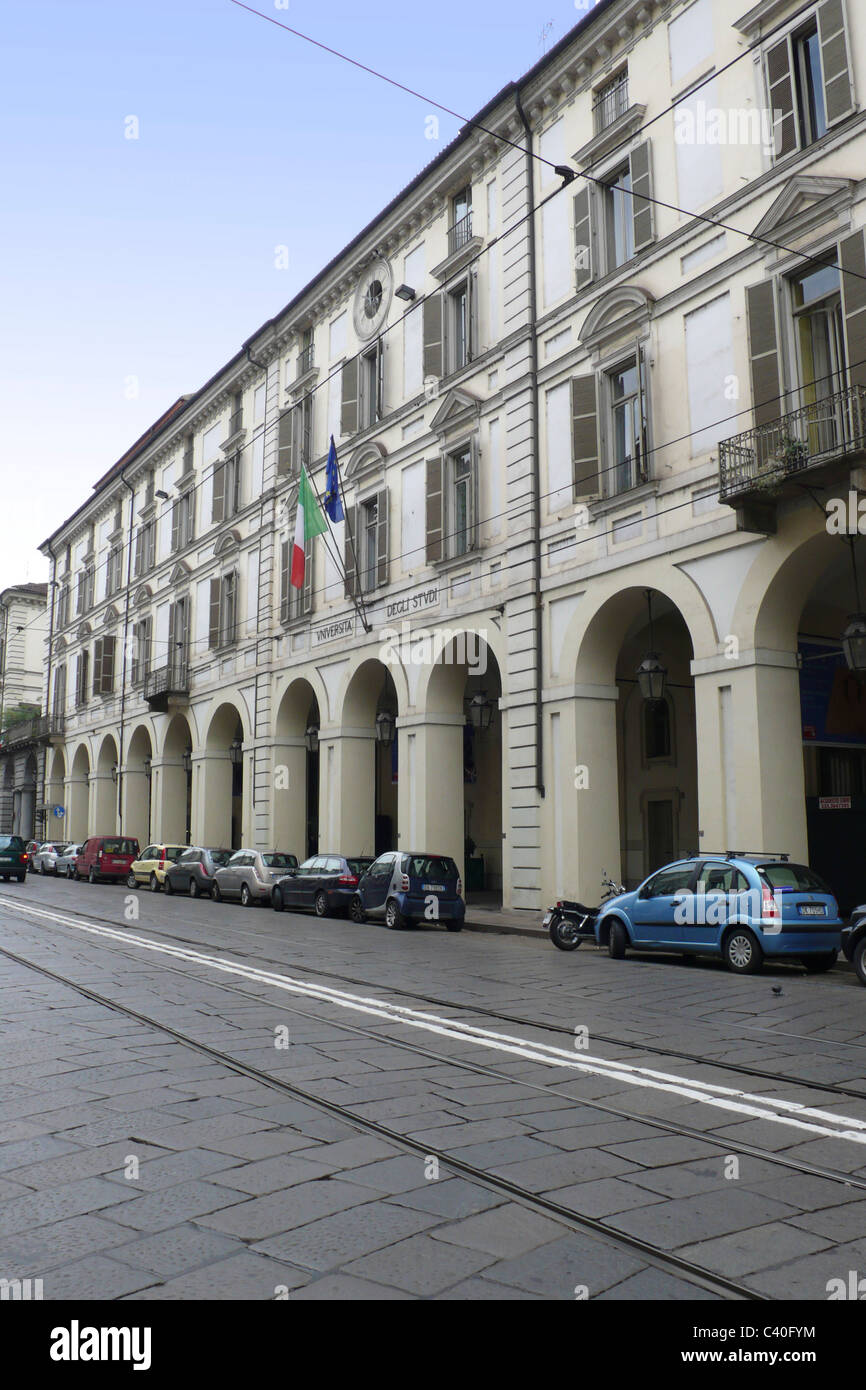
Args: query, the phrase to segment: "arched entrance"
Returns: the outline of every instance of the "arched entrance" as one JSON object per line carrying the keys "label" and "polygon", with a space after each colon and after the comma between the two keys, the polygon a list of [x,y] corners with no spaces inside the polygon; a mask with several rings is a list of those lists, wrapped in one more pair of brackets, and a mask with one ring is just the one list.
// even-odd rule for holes
{"label": "arched entrance", "polygon": [[392,670],[377,658],[369,658],[352,673],[344,692],[338,726],[320,730],[320,848],[338,853],[370,856],[398,846],[398,751],[394,746],[399,699]]}
{"label": "arched entrance", "polygon": [[166,731],[161,756],[152,773],[152,802],[157,809],[155,820],[158,835],[165,843],[187,844],[192,842],[193,824],[194,778],[198,775],[193,757],[193,735],[186,715],[179,712],[173,716]]}
{"label": "arched entrance", "polygon": [[122,817],[122,829],[124,834],[136,837],[143,850],[154,836],[153,815],[153,748],[150,733],[146,726],[140,725],[133,730],[128,744],[125,763],[122,772],[123,782],[121,795]]}
{"label": "arched entrance", "polygon": [[71,842],[81,843],[88,837],[90,825],[89,812],[90,755],[86,744],[80,744],[74,753],[68,778],[66,801],[67,809],[66,832]]}
{"label": "arched entrance", "polygon": [[284,693],[277,710],[272,780],[273,794],[272,822],[275,849],[296,854],[301,861],[319,851],[319,799],[320,769],[319,732],[321,721],[319,701],[310,680],[299,678],[291,683]]}
{"label": "arched entrance", "polygon": [[118,757],[117,745],[113,736],[109,735],[103,739],[98,752],[95,768],[91,776],[90,787],[90,824],[93,828],[93,833],[99,835],[116,834],[118,829],[117,799]]}
{"label": "arched entrance", "polygon": [[[66,803],[66,760],[62,748],[46,749],[47,768],[45,785],[46,807],[44,821],[47,838],[53,836],[60,840],[67,840],[69,836],[69,809]],[[53,813],[59,806],[63,811],[63,816],[57,816]]]}
{"label": "arched entrance", "polygon": [[196,842],[211,846],[238,849],[250,833],[248,821],[249,777],[245,775],[244,728],[241,713],[233,703],[226,703],[219,706],[211,719],[205,739],[205,749],[202,757],[201,796],[194,801],[197,824],[201,826],[201,838]]}

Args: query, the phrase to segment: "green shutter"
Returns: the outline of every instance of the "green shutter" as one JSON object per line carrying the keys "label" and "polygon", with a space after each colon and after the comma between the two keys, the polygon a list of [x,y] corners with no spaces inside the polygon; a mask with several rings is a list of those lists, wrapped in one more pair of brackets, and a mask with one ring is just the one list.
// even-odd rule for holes
{"label": "green shutter", "polygon": [[787,36],[768,50],[766,57],[767,82],[770,108],[773,115],[774,152],[777,161],[797,149],[798,142],[796,124],[789,38]]}
{"label": "green shutter", "polygon": [[634,248],[636,252],[652,242],[654,238],[654,205],[649,199],[652,195],[650,141],[644,141],[633,149],[629,155],[632,201],[633,232]]}
{"label": "green shutter", "polygon": [[575,500],[600,493],[596,378],[593,374],[573,378],[571,382],[573,493]]}
{"label": "green shutter", "polygon": [[344,559],[345,579],[344,588],[345,596],[351,598],[355,596],[357,585],[357,579],[353,545],[353,539],[355,535],[358,508],[354,506],[348,506],[344,505],[346,520],[346,526],[344,542]]}
{"label": "green shutter", "polygon": [[385,488],[377,492],[376,572],[377,586],[382,587],[387,585],[389,577],[389,490]]}
{"label": "green shutter", "polygon": [[828,128],[854,111],[853,86],[849,60],[845,18],[844,0],[825,0],[817,8],[817,20],[823,72],[823,80],[826,118]]}
{"label": "green shutter", "polygon": [[314,557],[315,552],[314,537],[305,538],[304,547],[305,563],[303,588],[300,596],[302,600],[301,610],[304,615],[311,613],[313,607],[314,573],[315,564]]}
{"label": "green shutter", "polygon": [[425,378],[430,377],[441,378],[444,374],[444,330],[443,296],[438,292],[423,301],[423,373]]}
{"label": "green shutter", "polygon": [[280,414],[278,429],[278,454],[277,469],[279,476],[287,475],[291,472],[292,458],[293,409],[289,407]]}
{"label": "green shutter", "polygon": [[342,370],[341,434],[346,435],[351,435],[358,432],[358,374],[359,366],[357,358],[352,358],[345,363]]}
{"label": "green shutter", "polygon": [[775,307],[775,283],[768,279],[747,288],[746,293],[753,415],[754,424],[758,426],[778,418],[782,413],[780,369]]}
{"label": "green shutter", "polygon": [[846,340],[846,356],[850,385],[866,388],[866,232],[860,230],[841,241],[839,261],[842,272],[841,278]]}
{"label": "green shutter", "polygon": [[579,291],[591,282],[593,277],[593,254],[591,212],[592,211],[590,186],[586,185],[578,191],[573,200],[574,223],[575,271],[575,288]]}
{"label": "green shutter", "polygon": [[428,563],[434,563],[443,559],[443,461],[440,456],[426,461],[426,559]]}
{"label": "green shutter", "polygon": [[218,577],[210,580],[209,609],[209,646],[212,650],[220,645],[220,617],[221,581]]}
{"label": "green shutter", "polygon": [[289,566],[290,544],[289,540],[282,540],[280,548],[280,620],[285,622],[289,619],[290,582]]}
{"label": "green shutter", "polygon": [[226,505],[226,465],[224,461],[215,467],[212,474],[212,512],[211,519],[212,523],[219,523],[225,519]]}

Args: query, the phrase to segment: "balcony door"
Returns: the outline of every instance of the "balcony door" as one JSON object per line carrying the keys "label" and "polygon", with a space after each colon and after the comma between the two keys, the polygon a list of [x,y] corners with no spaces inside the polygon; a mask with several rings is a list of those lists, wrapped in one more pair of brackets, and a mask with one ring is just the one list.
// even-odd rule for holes
{"label": "balcony door", "polygon": [[830,266],[818,266],[795,277],[792,283],[792,305],[794,320],[800,404],[804,413],[798,435],[808,446],[810,458],[832,451],[845,439],[844,428],[843,394],[845,381],[845,358],[839,270]]}

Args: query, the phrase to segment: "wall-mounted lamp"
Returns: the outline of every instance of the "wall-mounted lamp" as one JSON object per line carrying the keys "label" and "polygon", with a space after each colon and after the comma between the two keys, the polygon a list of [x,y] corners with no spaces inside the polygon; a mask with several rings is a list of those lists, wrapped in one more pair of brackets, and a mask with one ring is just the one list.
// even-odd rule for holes
{"label": "wall-mounted lamp", "polygon": [[409,302],[413,301],[416,297],[416,293],[415,289],[402,282],[394,292],[396,297],[404,301]]}
{"label": "wall-mounted lamp", "polygon": [[304,740],[306,747],[309,752],[314,753],[318,751],[319,743],[319,731],[318,727],[314,725],[309,725],[305,731]]}

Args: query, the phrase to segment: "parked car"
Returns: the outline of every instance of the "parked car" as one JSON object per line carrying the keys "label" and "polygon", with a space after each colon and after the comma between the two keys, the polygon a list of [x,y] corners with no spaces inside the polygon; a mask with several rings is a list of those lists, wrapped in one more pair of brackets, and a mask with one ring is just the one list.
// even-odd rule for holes
{"label": "parked car", "polygon": [[0,836],[0,876],[5,882],[15,877],[20,883],[25,881],[29,857],[24,839],[18,836],[5,834]]}
{"label": "parked car", "polygon": [[37,849],[30,857],[30,867],[33,872],[37,872],[43,875],[49,873],[57,875],[57,859],[67,850],[66,842],[53,841],[40,844]]}
{"label": "parked car", "polygon": [[83,850],[83,843],[70,843],[61,854],[57,856],[55,864],[55,871],[58,876],[73,878],[76,860]]}
{"label": "parked car", "polygon": [[462,884],[455,861],[448,856],[417,852],[395,852],[391,851],[378,857],[363,876],[351,901],[350,914],[353,920],[360,923],[368,917],[384,920],[388,926],[399,928],[420,920],[443,921],[448,931],[461,931],[465,915],[465,905],[462,895]]}
{"label": "parked car", "polygon": [[160,844],[150,844],[130,865],[126,880],[128,887],[134,888],[146,883],[152,892],[159,892],[165,881],[167,866],[186,850],[186,845]]}
{"label": "parked car", "polygon": [[263,853],[256,851],[242,849],[233,854],[227,864],[216,870],[211,891],[214,902],[227,898],[239,898],[243,906],[247,906],[254,902],[269,902],[273,884],[291,868],[297,867],[297,856],[278,852]]}
{"label": "parked car", "polygon": [[360,880],[374,862],[373,858],[351,858],[330,854],[319,854],[306,860],[275,883],[271,895],[271,904],[275,911],[282,911],[284,907],[313,909],[320,918],[335,912],[347,913]]}
{"label": "parked car", "polygon": [[841,945],[842,924],[836,900],[825,883],[809,866],[789,862],[785,857],[733,854],[685,857],[654,872],[637,889],[605,902],[596,921],[595,936],[613,958],[621,959],[629,947],[721,957],[730,971],[740,974],[756,973],[766,958],[799,960],[811,974],[831,969]]}
{"label": "parked car", "polygon": [[853,963],[856,973],[861,984],[866,985],[866,904],[861,904],[853,909],[849,925],[843,929],[842,938],[842,949],[846,958]]}
{"label": "parked car", "polygon": [[28,856],[28,869],[32,870],[32,863],[33,855],[39,850],[39,842],[34,839],[26,841],[25,848],[25,852]]}
{"label": "parked car", "polygon": [[74,865],[73,878],[79,880],[86,877],[91,884],[101,881],[120,881],[126,879],[132,862],[139,857],[139,841],[132,837],[98,836],[89,838],[83,845]]}
{"label": "parked car", "polygon": [[165,893],[186,892],[193,898],[202,895],[211,896],[214,877],[217,869],[227,864],[233,853],[230,849],[191,846],[166,867],[165,882]]}

